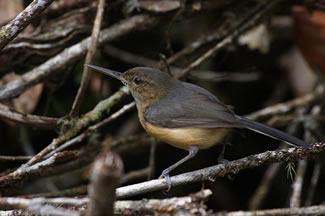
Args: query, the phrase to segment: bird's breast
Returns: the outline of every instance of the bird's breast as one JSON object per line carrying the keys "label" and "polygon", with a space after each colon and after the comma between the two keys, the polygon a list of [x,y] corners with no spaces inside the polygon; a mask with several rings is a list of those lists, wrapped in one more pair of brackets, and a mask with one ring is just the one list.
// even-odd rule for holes
{"label": "bird's breast", "polygon": [[183,149],[188,150],[190,146],[196,146],[201,149],[205,149],[217,144],[221,144],[224,138],[229,131],[229,129],[223,128],[170,128],[158,126],[151,123],[145,120],[143,116],[143,110],[147,107],[142,104],[137,104],[138,114],[139,120],[141,124],[146,131],[148,133],[164,142],[179,148]]}
{"label": "bird's breast", "polygon": [[188,150],[190,146],[196,146],[201,149],[205,149],[222,142],[229,129],[221,128],[166,128],[155,125],[148,122],[143,122],[143,126],[146,131],[151,135],[169,144],[182,149]]}

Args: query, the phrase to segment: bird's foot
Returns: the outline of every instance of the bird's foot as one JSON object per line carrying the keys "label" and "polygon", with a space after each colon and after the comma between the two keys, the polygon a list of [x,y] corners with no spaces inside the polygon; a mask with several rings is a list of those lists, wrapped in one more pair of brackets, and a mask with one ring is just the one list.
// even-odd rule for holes
{"label": "bird's foot", "polygon": [[166,191],[166,192],[170,191],[172,184],[170,176],[168,173],[164,173],[164,170],[160,176],[159,175],[159,179],[165,178],[164,179],[166,180],[168,187]]}
{"label": "bird's foot", "polygon": [[218,158],[217,162],[219,163],[217,164],[225,164],[223,165],[228,166],[230,161],[224,158]]}
{"label": "bird's foot", "polygon": [[[224,158],[220,159],[219,157],[218,159],[218,164],[222,164],[226,167],[225,168],[227,171],[231,169],[230,165],[230,161]],[[229,174],[227,175],[226,175],[228,179],[233,180],[233,177]]]}

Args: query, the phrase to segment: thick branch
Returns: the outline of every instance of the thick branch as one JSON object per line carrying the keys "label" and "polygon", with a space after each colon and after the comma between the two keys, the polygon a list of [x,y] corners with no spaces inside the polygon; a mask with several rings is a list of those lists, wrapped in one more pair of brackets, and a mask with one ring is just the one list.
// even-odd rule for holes
{"label": "thick branch", "polygon": [[[262,153],[254,155],[249,156],[244,158],[229,162],[228,164],[220,164],[199,170],[171,177],[172,185],[177,186],[190,183],[204,181],[214,179],[217,177],[222,177],[229,174],[233,175],[244,169],[252,168],[267,164],[279,162],[291,161],[295,161],[304,158],[312,153],[319,153],[325,151],[325,143],[315,143],[311,147],[307,149],[299,148],[292,148],[280,150],[273,151],[269,151]],[[158,190],[167,189],[168,185],[165,179],[157,179],[132,185],[121,187],[117,189],[116,194],[118,199],[129,197],[154,191]]]}
{"label": "thick branch", "polygon": [[22,31],[23,31],[26,26],[31,23],[34,18],[36,17],[51,4],[54,0],[34,0],[27,8],[20,13],[10,22],[6,25],[0,28],[0,50],[3,48],[12,40]]}
{"label": "thick branch", "polygon": [[[2,101],[11,99],[23,92],[27,89],[38,83],[42,81],[55,72],[80,59],[86,54],[90,41],[90,36],[79,43],[72,46],[66,49],[56,56],[50,59],[44,63],[21,76],[21,77],[14,80],[0,87],[0,102]],[[155,25],[157,20],[147,15],[137,15],[125,20],[106,29],[101,32],[98,43],[99,45],[111,41],[127,34],[133,31],[143,30],[151,27]]]}
{"label": "thick branch", "polygon": [[[105,6],[105,0],[98,0],[97,11],[93,29],[92,31],[91,38],[89,44],[89,48],[86,56],[86,60],[85,62],[86,64],[90,64],[96,51],[102,20]],[[82,101],[84,97],[89,81],[90,77],[90,70],[88,67],[84,66],[83,71],[82,80],[75,99],[70,114],[71,117],[75,116],[78,112]]]}
{"label": "thick branch", "polygon": [[0,103],[0,118],[20,123],[34,127],[52,129],[56,127],[57,125],[57,119],[48,117],[38,116],[29,114],[25,114],[10,110],[10,108]]}

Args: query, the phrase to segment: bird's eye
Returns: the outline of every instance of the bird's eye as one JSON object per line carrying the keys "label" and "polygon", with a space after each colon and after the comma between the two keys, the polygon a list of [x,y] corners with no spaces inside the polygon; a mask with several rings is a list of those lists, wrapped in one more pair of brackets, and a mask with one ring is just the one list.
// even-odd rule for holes
{"label": "bird's eye", "polygon": [[137,76],[137,77],[134,78],[133,81],[136,85],[143,83],[143,79],[142,78]]}

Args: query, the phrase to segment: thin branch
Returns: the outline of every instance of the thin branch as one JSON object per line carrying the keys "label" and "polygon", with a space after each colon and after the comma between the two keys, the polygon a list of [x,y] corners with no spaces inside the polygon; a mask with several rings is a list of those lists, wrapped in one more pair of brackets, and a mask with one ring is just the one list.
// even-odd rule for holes
{"label": "thin branch", "polygon": [[128,104],[123,106],[121,109],[111,115],[107,118],[100,122],[91,126],[85,131],[77,136],[69,140],[58,147],[56,148],[47,155],[45,156],[48,157],[54,154],[55,153],[59,152],[85,140],[87,138],[94,132],[101,128],[112,121],[116,119],[122,115],[126,112],[134,108],[135,106],[135,102],[132,102]]}
{"label": "thin branch", "polygon": [[[252,168],[267,164],[279,162],[292,161],[299,160],[306,157],[312,153],[319,153],[325,151],[325,143],[314,143],[311,147],[307,149],[299,148],[292,148],[280,150],[273,151],[269,151],[262,153],[250,156],[230,162],[226,165],[222,164],[217,165],[199,170],[171,177],[171,181],[173,186],[177,186],[190,183],[204,181],[214,179],[217,177],[222,177],[229,174],[233,175],[244,169]],[[165,179],[157,179],[132,185],[121,187],[116,190],[117,198],[119,199],[133,196],[159,190],[167,189],[168,185]]]}
{"label": "thin branch", "polygon": [[134,180],[143,179],[145,179],[148,175],[150,173],[150,169],[151,168],[147,167],[142,169],[131,171],[130,172],[123,175],[120,181],[120,185],[122,185]]}
{"label": "thin branch", "polygon": [[268,210],[248,211],[244,211],[226,212],[222,212],[214,214],[212,215],[217,216],[271,216],[269,215],[276,216],[286,216],[290,215],[299,216],[307,216],[324,215],[325,213],[325,206],[323,205],[317,205],[319,206],[314,206],[299,208],[292,208],[272,209]]}
{"label": "thin branch", "polygon": [[[62,69],[81,59],[86,53],[90,42],[90,36],[79,43],[67,48],[63,51],[54,57],[16,79],[0,87],[0,102],[11,99],[15,97],[29,88],[41,82],[57,71]],[[106,29],[102,30],[99,38],[98,45],[100,45],[116,39],[129,33],[135,31],[144,30],[156,25],[157,19],[151,17],[147,15],[136,15],[120,22]]]}
{"label": "thin branch", "polygon": [[155,175],[155,171],[156,157],[156,152],[158,141],[153,136],[152,138],[152,142],[150,148],[149,161],[149,165],[148,163],[149,170],[147,178],[147,180],[151,180]]}
{"label": "thin branch", "polygon": [[69,188],[65,190],[52,192],[45,193],[31,194],[25,195],[22,197],[27,198],[32,198],[43,197],[47,198],[64,197],[73,197],[87,194],[88,189],[88,185],[82,185],[80,186]]}
{"label": "thin branch", "polygon": [[271,164],[266,171],[263,177],[260,182],[261,182],[249,202],[249,209],[251,210],[255,210],[260,208],[262,204],[265,199],[267,194],[270,189],[271,184],[274,177],[277,172],[281,166],[281,164]]}
{"label": "thin branch", "polygon": [[[222,23],[218,28],[211,33],[191,43],[184,48],[173,55],[167,59],[167,65],[174,64],[181,59],[185,59],[196,51],[205,47],[210,46],[226,37],[231,32],[235,29],[237,29],[240,24],[245,20],[249,19],[256,11],[255,7],[259,7],[260,3],[253,7],[251,7],[246,11],[242,9],[245,7],[240,7],[236,6],[234,9],[230,9],[230,11],[227,11],[227,14],[235,14],[239,16],[228,16],[228,19],[222,20],[222,16],[220,23]],[[238,2],[239,4],[242,2]]]}
{"label": "thin branch", "polygon": [[[198,80],[206,80],[210,82],[220,82],[224,81],[243,82],[248,82],[255,81],[259,78],[259,74],[252,72],[244,74],[240,72],[237,73],[233,72],[230,74],[226,72],[221,72],[201,70],[194,70],[190,72],[190,76]],[[142,65],[140,66],[155,67],[159,67],[159,61],[140,56],[139,54],[134,54],[129,52],[110,45],[105,45],[104,52],[108,55],[112,57],[133,65],[137,66]],[[169,65],[173,75],[174,74],[178,74],[183,70],[180,68],[175,66]]]}
{"label": "thin branch", "polygon": [[23,31],[25,27],[31,23],[33,19],[40,15],[40,13],[46,9],[54,0],[34,0],[33,2],[20,13],[11,21],[6,25],[0,28],[0,50],[2,49],[12,40],[22,31]]}
{"label": "thin branch", "polygon": [[[150,199],[136,200],[116,201],[114,204],[114,215],[133,215],[132,213],[138,212],[136,215],[148,214],[151,215],[166,213],[173,213],[173,215],[184,215],[184,211],[188,215],[192,215],[196,213],[203,213],[207,214],[206,207],[203,203],[208,197],[212,195],[212,190],[206,189],[186,196],[161,199]],[[91,204],[89,198],[66,198],[62,197],[56,198],[34,198],[30,199],[17,197],[2,197],[0,200],[0,209],[5,210],[13,210],[17,211],[20,209],[26,210],[28,212],[39,213],[42,211],[47,210],[46,206],[48,206],[50,211],[44,211],[49,215],[71,215],[69,211],[71,211],[72,215],[78,215],[84,213],[84,209]],[[56,208],[60,212],[53,212]],[[69,210],[74,208],[74,211]],[[128,211],[131,214],[127,214]]]}
{"label": "thin branch", "polygon": [[78,206],[85,205],[89,202],[89,198],[66,198],[62,197],[56,198],[32,198],[32,199],[16,197],[4,197],[0,198],[0,209],[5,210],[3,209],[23,208],[29,208],[27,207],[35,202],[40,202],[40,201],[45,204],[57,205]]}
{"label": "thin branch", "polygon": [[230,44],[240,35],[245,32],[249,29],[256,25],[257,22],[268,12],[283,0],[274,0],[274,1],[266,3],[266,7],[259,11],[251,18],[247,21],[245,21],[242,23],[237,27],[227,36],[213,47],[206,52],[200,57],[193,62],[186,68],[177,75],[178,78],[181,78],[185,76],[191,71],[200,65],[213,55],[218,51],[226,46]]}
{"label": "thin branch", "polygon": [[312,204],[313,199],[316,187],[318,183],[320,176],[320,174],[321,166],[319,162],[316,162],[314,165],[313,172],[310,185],[308,190],[307,197],[305,202],[305,206],[308,206]]}
{"label": "thin branch", "polygon": [[311,103],[324,97],[325,89],[324,85],[319,85],[314,91],[303,96],[295,98],[292,100],[282,103],[281,103],[271,106],[265,108],[252,113],[246,116],[247,118],[255,120],[264,119],[274,115],[278,115],[285,114],[289,112],[298,107],[310,104]]}
{"label": "thin branch", "polygon": [[6,156],[0,155],[0,161],[20,161],[18,162],[24,161],[22,162],[27,161],[31,159],[31,156]]}
{"label": "thin branch", "polygon": [[[39,66],[26,73],[22,76],[0,87],[0,102],[12,99],[23,92],[27,89],[43,81],[57,71],[62,69],[81,59],[86,54],[90,41],[90,36],[80,42],[66,49],[54,57],[45,62]],[[173,21],[174,18],[171,13],[165,13],[167,14],[157,16],[146,14],[139,14],[123,20],[106,29],[102,30],[99,38],[98,45],[99,46],[105,43],[109,42],[133,32],[146,30],[156,26],[162,23],[169,23],[165,21]],[[184,14],[178,14],[178,19],[189,17],[199,14],[206,11],[222,7],[230,1],[212,1],[202,2],[199,9],[195,7],[188,7],[184,10],[180,11]]]}
{"label": "thin branch", "polygon": [[301,195],[303,183],[304,177],[306,171],[307,165],[307,160],[301,160],[303,161],[299,161],[298,166],[297,173],[295,177],[295,179],[292,185],[292,193],[290,201],[290,208],[296,208],[300,207],[301,203]]}
{"label": "thin branch", "polygon": [[58,119],[54,118],[46,117],[20,113],[12,110],[7,106],[4,105],[0,103],[0,118],[5,119],[19,123],[26,125],[32,126],[33,127],[49,129],[53,129],[57,127],[57,123]]}
{"label": "thin branch", "polygon": [[9,175],[1,176],[0,179],[0,190],[2,194],[5,190],[6,190],[8,185],[13,185],[18,182],[22,182],[22,179],[26,179],[32,176],[38,176],[45,175],[44,170],[54,166],[60,162],[62,162],[72,158],[72,157],[76,155],[76,152],[66,151],[67,152],[57,153],[55,154],[51,157],[39,163],[29,167],[27,167],[24,169],[20,169],[8,174]]}
{"label": "thin branch", "polygon": [[27,166],[30,166],[41,160],[44,156],[48,154],[57,148],[58,146],[74,137],[75,136],[83,129],[87,127],[93,123],[99,121],[99,120],[105,113],[109,112],[110,108],[118,101],[129,92],[127,88],[126,87],[122,87],[122,88],[110,97],[110,98],[103,100],[97,104],[95,108],[84,115],[76,121],[72,127],[59,137],[55,139],[46,147],[29,161],[20,168],[23,168]]}
{"label": "thin branch", "polygon": [[73,216],[77,216],[82,215],[78,211],[72,210],[67,209],[62,207],[56,207],[54,206],[67,205],[72,205],[79,206],[89,201],[84,199],[62,198],[36,198],[30,199],[14,197],[9,197],[7,198],[0,198],[0,209],[21,209],[26,211],[32,213],[39,215],[45,215],[42,213],[46,213],[46,215],[50,215],[67,216],[65,215]]}
{"label": "thin branch", "polygon": [[[97,44],[99,36],[105,5],[105,0],[98,0],[97,11],[95,19],[94,26],[92,31],[91,38],[89,44],[89,48],[87,53],[85,62],[86,64],[90,64],[96,51]],[[90,71],[89,67],[84,66],[81,84],[78,90],[77,95],[72,106],[72,111],[71,109],[70,115],[71,117],[75,116],[78,112],[82,101],[84,97],[89,81],[90,77]]]}
{"label": "thin branch", "polygon": [[15,186],[21,185],[28,181],[41,177],[53,176],[74,170],[78,168],[83,167],[91,163],[94,159],[97,154],[99,149],[97,145],[87,145],[79,151],[66,151],[57,153],[48,158],[37,163],[31,166],[22,167],[6,175],[0,177],[0,191],[3,196],[9,189]]}

